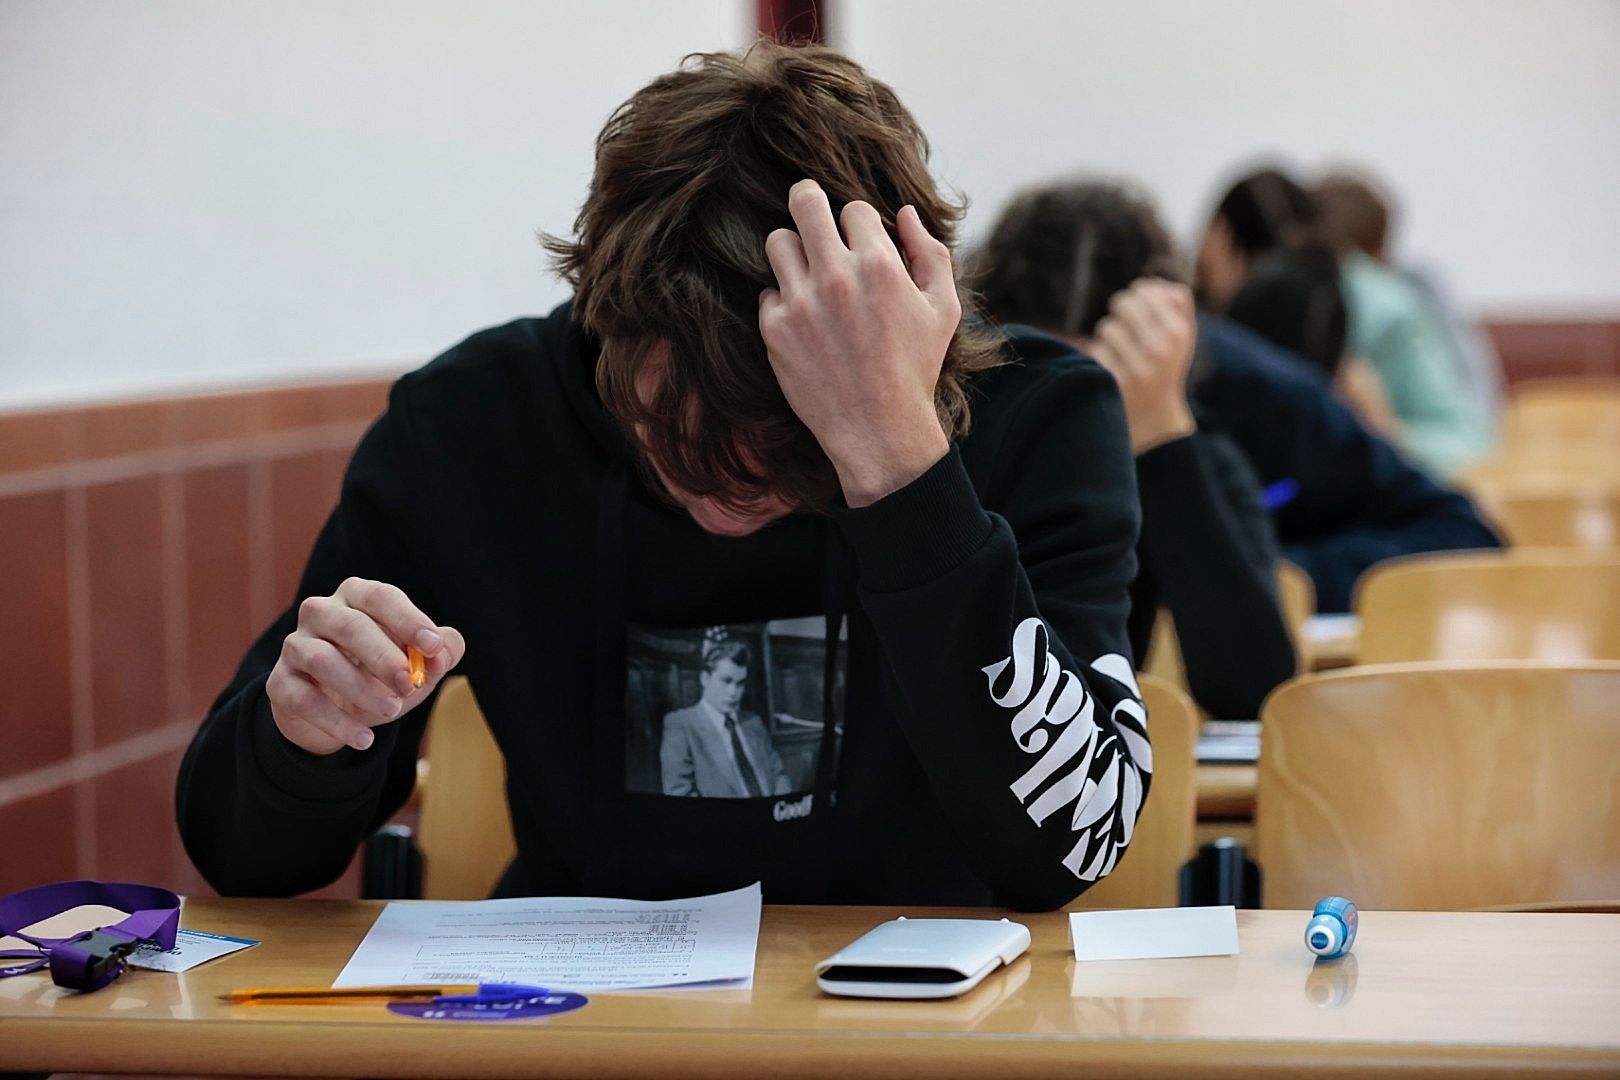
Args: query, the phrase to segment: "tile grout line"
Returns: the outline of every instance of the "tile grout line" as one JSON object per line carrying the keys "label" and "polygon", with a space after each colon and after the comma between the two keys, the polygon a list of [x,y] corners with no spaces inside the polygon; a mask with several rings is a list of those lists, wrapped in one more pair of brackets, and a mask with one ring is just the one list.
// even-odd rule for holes
{"label": "tile grout line", "polygon": [[164,585],[164,601],[163,605],[168,717],[183,717],[189,705],[189,673],[188,638],[189,602],[185,555],[185,495],[182,475],[178,472],[167,472],[160,478],[160,507],[162,527],[161,574]]}
{"label": "tile grout line", "polygon": [[[40,795],[69,784],[75,785],[75,793],[81,790],[94,790],[94,785],[87,782],[111,772],[158,757],[188,744],[202,721],[195,719],[183,719],[73,758],[0,780],[0,807]],[[80,872],[85,874],[86,868],[81,861]]]}
{"label": "tile grout line", "polygon": [[[88,496],[85,486],[70,486],[64,493],[68,598],[71,742],[73,755],[68,764],[82,759],[94,751],[93,638],[93,614],[88,557]],[[93,786],[76,784],[73,793],[76,827],[74,831],[75,862],[79,875],[88,878],[95,878],[95,846],[96,802]]]}
{"label": "tile grout line", "polygon": [[249,611],[253,627],[268,627],[277,615],[274,592],[273,483],[269,461],[261,459],[249,463],[247,467],[248,583]]}

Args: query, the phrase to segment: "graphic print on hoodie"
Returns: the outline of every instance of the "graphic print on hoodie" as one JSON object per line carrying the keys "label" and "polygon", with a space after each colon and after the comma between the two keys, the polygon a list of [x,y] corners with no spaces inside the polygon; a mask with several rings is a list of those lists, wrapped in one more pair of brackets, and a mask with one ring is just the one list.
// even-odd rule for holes
{"label": "graphic print on hoodie", "polygon": [[690,628],[630,627],[627,652],[625,789],[628,793],[686,798],[769,799],[774,820],[804,817],[813,812],[816,790],[825,784],[822,761],[835,766],[847,672],[841,646],[829,658],[825,621],[811,618]]}

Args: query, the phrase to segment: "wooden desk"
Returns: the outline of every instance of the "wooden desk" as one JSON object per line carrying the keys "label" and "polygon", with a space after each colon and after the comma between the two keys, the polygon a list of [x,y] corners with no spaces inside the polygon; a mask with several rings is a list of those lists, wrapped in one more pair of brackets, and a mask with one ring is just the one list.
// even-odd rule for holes
{"label": "wooden desk", "polygon": [[1249,821],[1253,818],[1258,771],[1256,764],[1201,763],[1196,767],[1197,814],[1198,820]]}
{"label": "wooden desk", "polygon": [[1063,914],[1021,916],[1034,933],[1031,953],[959,1000],[909,1003],[836,999],[816,991],[811,964],[896,911],[867,908],[767,908],[754,990],[597,996],[580,1011],[536,1021],[472,1025],[406,1019],[377,1006],[228,1006],[216,997],[233,986],[330,982],[377,914],[375,903],[196,900],[186,906],[184,926],[263,939],[262,946],[178,976],[136,970],[97,994],[67,995],[36,974],[0,981],[0,1070],[306,1076],[859,1078],[1249,1076],[1527,1075],[1620,1074],[1620,920],[1611,915],[1366,913],[1352,962],[1317,969],[1300,941],[1306,917],[1301,912],[1240,911],[1241,956],[1077,965],[1071,958]]}
{"label": "wooden desk", "polygon": [[1359,650],[1361,629],[1359,619],[1350,615],[1317,615],[1307,620],[1304,630],[1305,648],[1309,655],[1309,671],[1330,670],[1356,664]]}

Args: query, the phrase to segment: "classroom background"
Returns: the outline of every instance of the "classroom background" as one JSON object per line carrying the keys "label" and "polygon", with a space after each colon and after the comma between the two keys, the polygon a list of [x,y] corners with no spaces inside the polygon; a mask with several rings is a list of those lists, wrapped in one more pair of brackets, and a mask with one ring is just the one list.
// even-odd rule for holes
{"label": "classroom background", "polygon": [[[547,270],[537,233],[567,234],[588,182],[594,134],[617,103],[689,52],[744,47],[764,28],[813,26],[896,88],[931,137],[937,174],[970,198],[969,245],[1018,187],[1074,173],[1133,177],[1154,194],[1181,247],[1194,250],[1214,199],[1232,176],[1260,161],[1310,172],[1345,163],[1373,173],[1398,200],[1396,259],[1434,273],[1497,349],[1509,393],[1536,380],[1582,378],[1575,395],[1593,401],[1620,376],[1620,141],[1620,5],[1611,0],[1372,2],[973,3],[963,0],[812,3],[693,0],[518,3],[6,0],[0,8],[0,698],[0,892],[75,877],[147,881],[205,895],[172,824],[173,781],[183,748],[252,636],[289,602],[312,538],[334,501],[347,456],[395,378],[480,327],[548,309],[566,295]],[[326,895],[358,895],[358,865]]]}

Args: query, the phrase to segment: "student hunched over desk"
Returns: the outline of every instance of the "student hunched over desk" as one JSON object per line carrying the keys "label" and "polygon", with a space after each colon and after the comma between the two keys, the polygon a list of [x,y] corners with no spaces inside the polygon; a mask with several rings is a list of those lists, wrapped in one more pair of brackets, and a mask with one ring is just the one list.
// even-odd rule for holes
{"label": "student hunched over desk", "polygon": [[[1124,413],[1109,376],[1069,347],[1039,335],[996,335],[962,313],[948,246],[959,214],[928,178],[921,133],[888,88],[831,50],[760,45],[744,57],[703,55],[637,93],[607,123],[576,240],[551,242],[577,295],[553,313],[480,332],[400,382],[349,466],[339,505],[318,539],[293,606],[259,639],[197,733],[179,775],[178,808],[187,851],[222,893],[295,894],[335,879],[363,839],[407,798],[433,690],[452,666],[469,677],[504,756],[518,854],[500,893],[677,897],[763,880],[768,901],[1062,906],[1116,865],[1148,790],[1152,762],[1124,634],[1138,517]],[[741,747],[762,793],[710,798],[664,792],[659,760],[670,719],[704,696],[705,655],[727,642],[747,645],[735,715],[756,717],[732,744],[723,708],[707,747]],[[406,693],[402,645],[416,640],[428,654],[428,688]]]}

